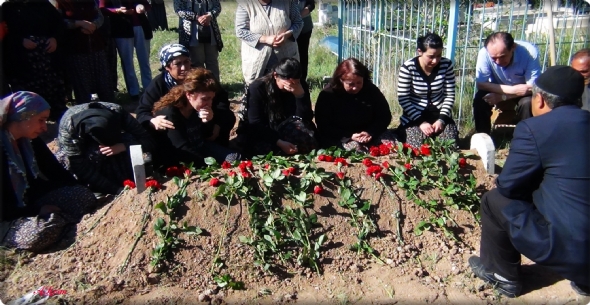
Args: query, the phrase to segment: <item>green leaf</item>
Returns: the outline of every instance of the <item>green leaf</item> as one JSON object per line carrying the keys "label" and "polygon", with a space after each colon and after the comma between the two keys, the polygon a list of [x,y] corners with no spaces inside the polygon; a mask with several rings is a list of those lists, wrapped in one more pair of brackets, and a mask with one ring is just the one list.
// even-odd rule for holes
{"label": "green leaf", "polygon": [[241,281],[230,281],[230,282],[228,286],[233,290],[244,290],[245,288],[245,284]]}
{"label": "green leaf", "polygon": [[263,181],[264,181],[266,185],[272,185],[273,181],[274,181],[273,177],[269,176],[271,175],[265,174],[263,176]]}
{"label": "green leaf", "polygon": [[154,209],[160,210],[162,213],[167,214],[167,209],[165,203],[161,201],[160,203],[159,201],[159,203],[155,205]]}
{"label": "green leaf", "polygon": [[163,218],[158,218],[156,221],[155,225],[154,223],[154,228],[157,230],[161,230],[165,225],[166,224]]}
{"label": "green leaf", "polygon": [[207,164],[209,166],[217,165],[217,160],[216,162],[215,158],[211,157],[208,157],[204,159],[205,164]]}
{"label": "green leaf", "polygon": [[294,239],[299,241],[302,240],[301,233],[297,230],[292,233],[294,234],[292,234]]}
{"label": "green leaf", "polygon": [[248,245],[252,244],[252,239],[245,236],[239,236],[240,243],[241,242],[245,244],[250,244]]}

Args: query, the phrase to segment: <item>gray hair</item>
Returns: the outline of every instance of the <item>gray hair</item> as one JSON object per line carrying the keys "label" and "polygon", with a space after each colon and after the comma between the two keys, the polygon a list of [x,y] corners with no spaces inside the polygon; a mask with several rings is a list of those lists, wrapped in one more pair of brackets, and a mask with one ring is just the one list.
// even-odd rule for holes
{"label": "gray hair", "polygon": [[554,109],[557,107],[567,105],[575,105],[582,106],[581,98],[575,99],[577,100],[572,101],[551,93],[544,91],[542,88],[538,87],[536,83],[533,83],[532,88],[532,94],[533,96],[539,93],[543,98],[546,103],[550,109]]}

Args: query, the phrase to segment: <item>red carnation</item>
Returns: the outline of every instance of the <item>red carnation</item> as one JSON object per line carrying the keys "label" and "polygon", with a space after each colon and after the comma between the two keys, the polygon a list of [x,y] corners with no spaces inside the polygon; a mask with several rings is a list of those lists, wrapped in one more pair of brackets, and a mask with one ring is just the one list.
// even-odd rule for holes
{"label": "red carnation", "polygon": [[188,177],[189,176],[193,173],[192,172],[190,169],[185,169],[184,171],[184,175]]}
{"label": "red carnation", "polygon": [[322,154],[321,153],[318,157],[318,161],[325,161],[326,157],[326,155]]}
{"label": "red carnation", "polygon": [[227,162],[228,161],[223,161],[223,164],[222,162],[221,167],[224,169],[228,169],[232,167],[231,163]]}
{"label": "red carnation", "polygon": [[228,174],[229,177],[235,177],[236,176],[236,172],[232,171],[229,171]]}
{"label": "red carnation", "polygon": [[323,190],[324,189],[320,186],[318,185],[317,184],[314,188],[313,192],[316,194],[320,194]]}
{"label": "red carnation", "polygon": [[285,170],[282,170],[283,175],[287,177],[292,173],[287,169],[283,169]]}
{"label": "red carnation", "polygon": [[381,156],[388,155],[391,153],[390,147],[387,147],[389,146],[385,144],[381,144],[380,146],[379,144],[379,149]]}
{"label": "red carnation", "polygon": [[407,170],[410,170],[411,168],[411,164],[409,163],[407,163],[404,165]]}
{"label": "red carnation", "polygon": [[371,156],[376,156],[374,157],[380,156],[380,151],[378,147],[372,146],[374,147],[371,147],[369,151]]}
{"label": "red carnation", "polygon": [[123,182],[124,187],[130,187],[128,188],[132,189],[136,188],[136,185],[134,181],[128,179]]}
{"label": "red carnation", "polygon": [[364,158],[366,159],[363,159],[362,163],[367,167],[368,167],[374,164],[372,162],[369,158]]}
{"label": "red carnation", "polygon": [[242,177],[244,178],[248,178],[250,177],[250,173],[246,172],[241,172]]}
{"label": "red carnation", "polygon": [[430,146],[428,144],[424,144],[420,147],[420,151],[422,155],[430,156],[431,155]]}
{"label": "red carnation", "polygon": [[335,159],[334,164],[336,165],[341,164],[343,166],[347,166],[348,164],[346,160],[347,159],[341,158],[343,157],[339,157]]}
{"label": "red carnation", "polygon": [[389,168],[390,167],[390,163],[389,165],[388,161],[384,161],[382,164],[383,167],[385,168]]}
{"label": "red carnation", "polygon": [[336,175],[340,180],[344,179],[345,175],[343,172],[337,172]]}
{"label": "red carnation", "polygon": [[215,187],[217,187],[218,186],[220,181],[219,180],[218,178],[211,178],[210,182],[209,180],[209,185]]}
{"label": "red carnation", "polygon": [[326,155],[325,157],[325,161],[328,162],[332,162],[334,159],[334,157],[329,155]]}
{"label": "red carnation", "polygon": [[286,169],[288,170],[290,174],[294,174],[296,170],[294,167],[290,167]]}
{"label": "red carnation", "polygon": [[148,179],[145,184],[146,188],[151,188],[149,187],[156,189],[156,190],[160,190],[161,188],[161,184],[157,181],[154,179]]}
{"label": "red carnation", "polygon": [[415,156],[420,156],[420,150],[416,148],[414,148],[413,147],[412,152],[414,155]]}
{"label": "red carnation", "polygon": [[465,158],[459,158],[458,163],[460,168],[464,168],[467,164],[467,162]]}

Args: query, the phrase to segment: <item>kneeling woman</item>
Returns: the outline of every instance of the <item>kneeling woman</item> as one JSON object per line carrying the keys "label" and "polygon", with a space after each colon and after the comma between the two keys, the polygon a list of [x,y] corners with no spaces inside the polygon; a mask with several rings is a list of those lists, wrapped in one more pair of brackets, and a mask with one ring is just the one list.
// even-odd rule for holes
{"label": "kneeling woman", "polygon": [[448,59],[441,56],[443,49],[443,40],[436,34],[430,33],[417,39],[417,46],[418,56],[407,61],[401,66],[398,76],[398,97],[399,103],[403,110],[400,127],[398,129],[398,135],[401,141],[405,142],[414,147],[419,147],[428,137],[433,138],[437,137],[443,139],[457,141],[458,135],[457,127],[451,117],[452,108],[455,101],[455,77],[452,62]]}
{"label": "kneeling woman", "polygon": [[313,116],[309,92],[306,84],[300,81],[301,70],[300,63],[294,58],[285,58],[278,63],[271,72],[251,83],[248,89],[247,102],[248,134],[248,153],[252,155],[259,155],[271,152],[277,154],[292,155],[298,153],[306,153],[317,147],[314,135],[315,127],[312,122]]}
{"label": "kneeling woman", "polygon": [[189,72],[182,84],[175,87],[154,105],[153,116],[163,116],[174,125],[173,129],[153,130],[154,139],[158,144],[154,156],[154,164],[167,167],[181,163],[193,163],[197,166],[203,166],[205,157],[214,157],[218,163],[225,161],[232,162],[240,158],[239,154],[211,141],[214,130],[212,102],[218,88],[214,75],[209,71],[203,68],[196,68]]}
{"label": "kneeling woman", "polygon": [[392,117],[387,100],[378,88],[371,82],[369,70],[355,58],[348,58],[338,65],[331,81],[319,95],[316,105],[316,121],[318,128],[318,136],[321,146],[326,148],[332,146],[341,147],[349,150],[368,151],[368,146],[395,141],[395,136],[386,129],[391,121]]}
{"label": "kneeling woman", "polygon": [[128,179],[133,180],[133,172],[129,150],[129,145],[141,145],[144,153],[151,153],[154,146],[150,135],[136,120],[133,116],[119,105],[105,102],[92,102],[71,107],[66,112],[60,122],[58,138],[58,144],[59,148],[56,154],[61,163],[75,175],[79,181],[87,185],[95,192],[105,194],[118,194],[123,188],[123,182]]}
{"label": "kneeling woman", "polygon": [[96,205],[96,199],[90,190],[76,183],[75,178],[61,166],[47,146],[38,136],[47,130],[46,121],[50,112],[48,103],[40,96],[32,92],[20,91],[0,100],[0,125],[2,172],[2,199],[0,231],[0,245],[37,252],[45,249],[59,241],[66,225],[77,222]]}

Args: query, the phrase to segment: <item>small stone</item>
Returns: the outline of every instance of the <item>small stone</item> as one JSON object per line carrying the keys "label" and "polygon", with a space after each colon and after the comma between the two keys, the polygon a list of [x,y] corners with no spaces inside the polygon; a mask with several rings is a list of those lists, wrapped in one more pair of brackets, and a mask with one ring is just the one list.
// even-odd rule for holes
{"label": "small stone", "polygon": [[147,280],[148,283],[153,285],[159,283],[160,279],[160,276],[157,274],[153,273],[148,275]]}
{"label": "small stone", "polygon": [[394,263],[395,262],[391,259],[386,259],[386,264],[390,265]]}
{"label": "small stone", "polygon": [[210,296],[203,293],[201,293],[200,295],[199,293],[198,300],[200,302],[209,302],[210,300]]}

